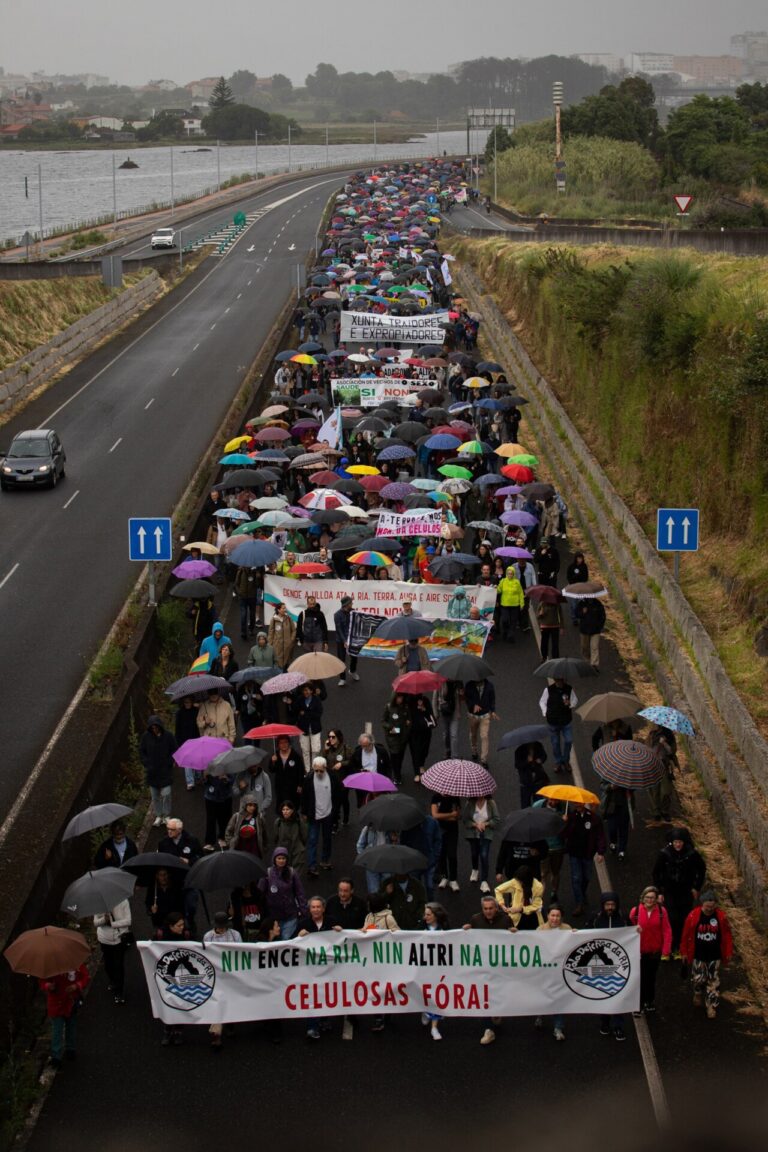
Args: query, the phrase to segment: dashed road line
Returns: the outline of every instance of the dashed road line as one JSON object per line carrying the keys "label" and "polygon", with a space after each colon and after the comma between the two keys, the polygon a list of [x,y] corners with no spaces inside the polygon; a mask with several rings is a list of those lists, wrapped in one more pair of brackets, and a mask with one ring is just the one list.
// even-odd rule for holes
{"label": "dashed road line", "polygon": [[198,343],[194,345],[192,350],[193,352],[197,350],[199,348],[200,344],[199,341]]}
{"label": "dashed road line", "polygon": [[175,377],[178,373],[179,371],[179,367],[178,367],[171,373],[172,377]]}
{"label": "dashed road line", "polygon": [[115,442],[109,450],[109,454],[113,453],[122,441],[123,437],[119,437]]}
{"label": "dashed road line", "polygon": [[154,402],[155,398],[153,396],[148,402],[145,406],[144,411],[148,410]]}
{"label": "dashed road line", "polygon": [[81,490],[76,490],[74,493],[67,501],[63,506],[63,510],[66,510],[73,502],[79,494]]}
{"label": "dashed road line", "polygon": [[0,583],[0,589],[2,589],[8,581],[12,577],[19,567],[18,561],[10,570]]}

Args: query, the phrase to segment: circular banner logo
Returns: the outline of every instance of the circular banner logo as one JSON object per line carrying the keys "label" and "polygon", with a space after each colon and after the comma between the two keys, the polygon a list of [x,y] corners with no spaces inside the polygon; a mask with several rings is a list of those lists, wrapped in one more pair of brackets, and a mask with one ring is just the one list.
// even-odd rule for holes
{"label": "circular banner logo", "polygon": [[570,952],[563,965],[564,980],[571,991],[583,998],[591,1000],[606,1000],[615,996],[623,990],[629,978],[631,967],[629,956],[623,947],[611,939],[597,938],[583,943]]}
{"label": "circular banner logo", "polygon": [[203,1005],[212,995],[215,982],[215,971],[212,965],[204,955],[188,948],[180,947],[166,952],[157,962],[155,972],[155,980],[160,997],[168,1007],[181,1011],[190,1011]]}

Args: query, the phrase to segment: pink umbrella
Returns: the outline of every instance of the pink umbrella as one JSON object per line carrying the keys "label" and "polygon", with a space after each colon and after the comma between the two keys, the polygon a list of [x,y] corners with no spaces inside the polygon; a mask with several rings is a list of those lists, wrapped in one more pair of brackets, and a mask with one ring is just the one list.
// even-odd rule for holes
{"label": "pink umbrella", "polygon": [[207,561],[203,560],[193,560],[189,559],[181,562],[177,567],[172,570],[173,575],[181,579],[191,579],[206,578],[215,574],[217,570],[214,565]]}
{"label": "pink umbrella", "polygon": [[505,546],[495,550],[495,555],[507,558],[530,560],[533,559],[532,553],[522,548],[511,546]]}
{"label": "pink umbrella", "polygon": [[301,672],[287,672],[271,678],[262,685],[261,689],[262,695],[279,694],[285,692],[291,692],[297,688],[308,682],[308,678]]}
{"label": "pink umbrella", "polygon": [[254,435],[253,439],[261,443],[272,442],[279,442],[287,440],[291,438],[290,432],[285,429],[274,427],[265,427]]}
{"label": "pink umbrella", "polygon": [[231,749],[232,745],[227,739],[204,736],[185,741],[176,751],[173,755],[174,761],[181,767],[197,771],[205,771],[216,756]]}
{"label": "pink umbrella", "polygon": [[393,781],[388,777],[380,773],[365,771],[348,775],[341,783],[347,788],[373,793],[396,792],[397,788]]}
{"label": "pink umbrella", "polygon": [[433,791],[445,796],[465,798],[474,798],[492,795],[498,786],[492,775],[478,763],[456,759],[448,759],[435,764],[421,774],[421,784]]}

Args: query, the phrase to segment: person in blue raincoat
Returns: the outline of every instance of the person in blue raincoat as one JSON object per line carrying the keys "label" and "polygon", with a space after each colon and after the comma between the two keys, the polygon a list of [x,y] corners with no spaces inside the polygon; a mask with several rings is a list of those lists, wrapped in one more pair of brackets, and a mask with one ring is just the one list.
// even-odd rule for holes
{"label": "person in blue raincoat", "polygon": [[227,644],[232,645],[231,639],[224,633],[224,629],[221,622],[217,621],[213,625],[211,634],[202,641],[200,649],[199,655],[208,655],[211,663],[218,658],[222,645]]}

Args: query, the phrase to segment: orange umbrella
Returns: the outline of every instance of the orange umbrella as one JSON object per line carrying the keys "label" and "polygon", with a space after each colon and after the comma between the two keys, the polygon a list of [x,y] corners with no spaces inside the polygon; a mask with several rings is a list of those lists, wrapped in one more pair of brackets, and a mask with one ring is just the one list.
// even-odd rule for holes
{"label": "orange umbrella", "polygon": [[600,801],[597,795],[590,791],[573,785],[555,784],[546,786],[539,790],[537,794],[552,799],[575,803],[599,805]]}
{"label": "orange umbrella", "polygon": [[511,457],[522,454],[527,454],[527,449],[518,443],[514,442],[512,443],[505,443],[501,445],[495,450],[495,454],[502,457]]}
{"label": "orange umbrella", "polygon": [[44,979],[78,968],[90,955],[90,947],[85,937],[78,932],[54,926],[47,926],[23,932],[6,950],[4,954],[13,971]]}

